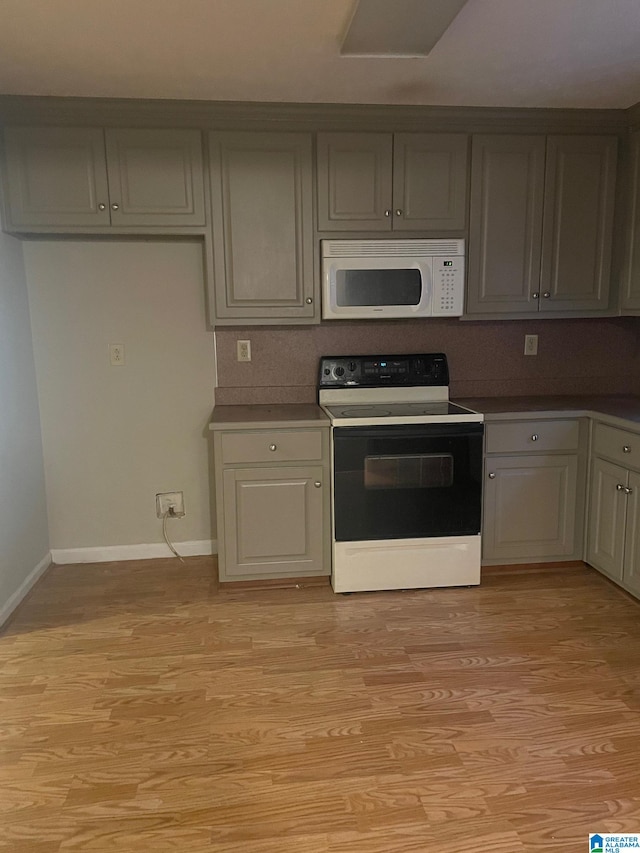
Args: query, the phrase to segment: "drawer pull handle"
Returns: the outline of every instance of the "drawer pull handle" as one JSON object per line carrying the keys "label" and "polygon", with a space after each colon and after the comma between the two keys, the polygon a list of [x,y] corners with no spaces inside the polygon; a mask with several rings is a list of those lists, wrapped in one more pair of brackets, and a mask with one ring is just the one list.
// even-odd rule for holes
{"label": "drawer pull handle", "polygon": [[495,479],[496,475],[494,472],[492,472],[488,474],[489,479]]}
{"label": "drawer pull handle", "polygon": [[533,441],[537,441],[539,438],[538,434],[534,434],[531,436],[531,440]]}
{"label": "drawer pull handle", "polygon": [[625,487],[624,485],[619,483],[619,484],[616,485],[616,490],[618,491],[622,491],[626,488]]}
{"label": "drawer pull handle", "polygon": [[623,452],[626,453],[630,453],[631,451],[631,447],[628,445],[624,445],[623,448]]}
{"label": "drawer pull handle", "polygon": [[275,444],[270,444],[269,446],[269,450],[272,451],[276,451],[277,449],[277,445]]}
{"label": "drawer pull handle", "polygon": [[321,483],[320,481],[315,481],[314,484],[315,488],[320,488],[322,484]]}

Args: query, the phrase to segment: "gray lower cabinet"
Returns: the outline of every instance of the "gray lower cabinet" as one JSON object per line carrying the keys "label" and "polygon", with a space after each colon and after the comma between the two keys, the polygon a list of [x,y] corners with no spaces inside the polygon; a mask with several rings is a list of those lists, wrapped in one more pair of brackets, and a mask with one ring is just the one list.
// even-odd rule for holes
{"label": "gray lower cabinet", "polygon": [[319,133],[317,139],[317,181],[318,231],[390,231],[461,230],[465,228],[468,166],[468,139],[467,134],[421,133]]}
{"label": "gray lower cabinet", "polygon": [[640,436],[626,431],[596,423],[594,430],[586,561],[636,595],[640,595]]}
{"label": "gray lower cabinet", "polygon": [[112,227],[163,228],[205,226],[203,162],[201,134],[198,130],[173,130],[30,127],[9,127],[4,130],[5,158],[5,177],[4,194],[6,230],[61,233],[96,228],[99,232]]}
{"label": "gray lower cabinet", "polygon": [[328,429],[275,430],[221,431],[214,435],[217,510],[219,578],[221,582],[275,578],[329,575],[330,561],[328,530],[330,485],[328,463]]}
{"label": "gray lower cabinet", "polygon": [[483,516],[483,562],[498,564],[502,563],[577,559],[582,557],[581,538],[584,503],[582,498],[584,478],[584,446],[586,439],[586,424],[578,419],[506,421],[487,424]]}
{"label": "gray lower cabinet", "polygon": [[218,132],[209,135],[215,286],[213,319],[216,326],[238,323],[311,323],[319,321],[318,281],[314,268],[312,157],[312,135],[303,133]]}
{"label": "gray lower cabinet", "polygon": [[563,136],[479,135],[473,137],[467,311],[469,315],[498,314],[518,315],[576,311],[600,311],[608,309],[617,157],[617,138],[613,136]]}

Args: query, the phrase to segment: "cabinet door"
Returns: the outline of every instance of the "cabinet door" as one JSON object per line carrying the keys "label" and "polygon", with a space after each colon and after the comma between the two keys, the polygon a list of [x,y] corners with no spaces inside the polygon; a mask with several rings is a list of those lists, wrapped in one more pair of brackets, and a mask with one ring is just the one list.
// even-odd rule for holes
{"label": "cabinet door", "polygon": [[110,222],[104,137],[102,129],[87,128],[14,127],[4,130],[6,153],[6,195],[9,227],[18,229],[30,226],[64,230],[76,226],[108,226]]}
{"label": "cabinet door", "polygon": [[226,469],[223,474],[224,488],[224,575],[221,580],[267,576],[295,576],[309,574],[323,574],[323,496],[328,484],[324,484],[323,467],[317,466],[296,468]]}
{"label": "cabinet door", "polygon": [[392,226],[392,135],[372,133],[319,133],[317,139],[317,168],[318,230],[323,231],[389,231]]}
{"label": "cabinet door", "polygon": [[569,555],[575,551],[574,537],[576,506],[577,456],[534,456],[489,457],[486,461],[483,532],[483,556],[485,560],[512,558],[538,558]]}
{"label": "cabinet door", "polygon": [[199,131],[183,130],[112,129],[106,131],[106,143],[112,226],[196,226],[205,224],[203,169],[201,135]]}
{"label": "cabinet door", "polygon": [[622,580],[625,531],[625,517],[628,498],[622,488],[628,485],[628,472],[623,468],[597,457],[593,459],[590,492],[590,507],[588,525],[587,562],[618,580]]}
{"label": "cabinet door", "polygon": [[311,323],[315,317],[312,208],[312,140],[310,135],[293,133],[211,133],[210,144],[215,272],[215,320],[254,319],[284,321],[290,318],[307,318]]}
{"label": "cabinet door", "polygon": [[626,497],[626,529],[624,555],[623,580],[626,586],[640,597],[640,475],[630,471],[628,485],[631,491]]}
{"label": "cabinet door", "polygon": [[616,170],[617,138],[605,136],[550,136],[547,143],[547,152],[540,309],[546,312],[573,310],[607,309],[609,302],[610,273]]}
{"label": "cabinet door", "polygon": [[635,312],[640,310],[640,132],[631,133],[631,145],[630,204],[628,220],[628,231],[627,235],[628,245],[627,260],[621,304],[622,309]]}
{"label": "cabinet door", "polygon": [[540,275],[545,155],[545,138],[541,136],[478,135],[473,138],[472,156],[467,314],[496,313],[537,313]]}
{"label": "cabinet door", "polygon": [[466,134],[430,134],[409,133],[394,135],[393,174],[393,230],[463,230],[466,224],[467,164],[468,139]]}

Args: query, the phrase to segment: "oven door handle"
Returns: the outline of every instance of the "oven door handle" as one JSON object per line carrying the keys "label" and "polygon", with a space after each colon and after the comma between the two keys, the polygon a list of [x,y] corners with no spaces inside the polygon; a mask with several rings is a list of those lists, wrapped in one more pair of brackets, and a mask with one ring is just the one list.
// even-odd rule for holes
{"label": "oven door handle", "polygon": [[380,439],[391,438],[432,437],[461,437],[482,436],[484,432],[484,424],[475,422],[453,423],[398,424],[383,426],[373,426],[333,427],[334,440],[340,440],[354,438],[376,438]]}

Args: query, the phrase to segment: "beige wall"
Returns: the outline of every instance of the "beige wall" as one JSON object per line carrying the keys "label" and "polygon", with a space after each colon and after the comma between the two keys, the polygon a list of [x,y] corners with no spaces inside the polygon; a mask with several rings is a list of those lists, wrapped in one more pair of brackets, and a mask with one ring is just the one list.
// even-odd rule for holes
{"label": "beige wall", "polygon": [[49,552],[42,447],[28,302],[21,243],[0,233],[0,508],[0,624],[37,575],[37,569],[46,567]]}
{"label": "beige wall", "polygon": [[[155,492],[181,490],[185,493],[186,518],[169,522],[169,533],[175,542],[212,539],[207,426],[213,405],[215,370],[213,333],[206,330],[201,246],[196,241],[43,241],[24,243],[42,424],[51,548],[59,550],[162,542],[161,522],[155,515]],[[109,343],[125,344],[125,366],[112,367],[109,361]]]}

